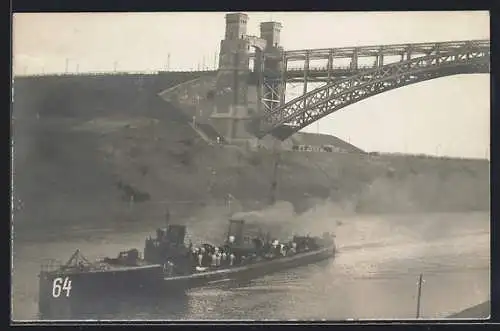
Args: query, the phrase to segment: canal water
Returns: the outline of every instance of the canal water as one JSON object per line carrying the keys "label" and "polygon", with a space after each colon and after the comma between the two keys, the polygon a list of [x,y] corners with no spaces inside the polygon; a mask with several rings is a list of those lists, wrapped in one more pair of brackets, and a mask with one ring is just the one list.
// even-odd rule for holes
{"label": "canal water", "polygon": [[[188,291],[186,295],[173,297],[167,293],[161,298],[131,298],[127,300],[114,300],[103,293],[103,299],[89,304],[85,311],[67,312],[66,319],[181,320],[302,320],[387,319],[412,319],[416,317],[418,276],[422,273],[423,279],[420,316],[424,318],[443,318],[490,299],[490,218],[487,212],[390,215],[335,215],[327,208],[318,208],[287,223],[286,228],[298,232],[306,231],[314,235],[327,230],[335,232],[339,250],[337,257],[333,260],[259,278],[245,284],[227,284]],[[37,275],[41,261],[49,257],[66,261],[77,247],[89,259],[115,255],[120,251],[135,247],[142,249],[146,237],[154,234],[155,228],[162,225],[154,222],[121,226],[120,231],[102,226],[75,227],[59,231],[51,229],[44,232],[17,231],[14,227],[12,290],[12,320],[37,320],[38,281]],[[215,241],[222,237],[226,221],[221,219],[220,223],[193,221],[188,222],[191,239],[195,243],[201,240]]]}

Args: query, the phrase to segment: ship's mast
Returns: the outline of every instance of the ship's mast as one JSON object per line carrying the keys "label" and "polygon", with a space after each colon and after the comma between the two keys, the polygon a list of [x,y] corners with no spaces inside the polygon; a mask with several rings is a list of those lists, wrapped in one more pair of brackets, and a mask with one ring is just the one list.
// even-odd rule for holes
{"label": "ship's mast", "polygon": [[270,205],[274,205],[276,201],[277,190],[278,182],[278,174],[280,158],[280,154],[278,148],[275,147],[273,152],[274,156],[274,160],[273,171],[271,180],[270,201]]}

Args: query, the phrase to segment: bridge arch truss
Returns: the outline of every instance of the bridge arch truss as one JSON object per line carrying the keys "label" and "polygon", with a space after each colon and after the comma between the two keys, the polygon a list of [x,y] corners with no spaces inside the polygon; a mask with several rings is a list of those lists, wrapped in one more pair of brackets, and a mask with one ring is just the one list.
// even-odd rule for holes
{"label": "bridge arch truss", "polygon": [[340,109],[375,95],[394,89],[416,83],[446,76],[471,73],[490,73],[490,52],[489,41],[482,41],[478,43],[470,42],[460,48],[456,48],[446,52],[435,51],[427,55],[377,67],[372,70],[362,71],[351,77],[329,83],[287,102],[265,114],[259,119],[259,128],[256,135],[260,137],[271,134],[280,139],[284,140],[294,133],[320,119]]}

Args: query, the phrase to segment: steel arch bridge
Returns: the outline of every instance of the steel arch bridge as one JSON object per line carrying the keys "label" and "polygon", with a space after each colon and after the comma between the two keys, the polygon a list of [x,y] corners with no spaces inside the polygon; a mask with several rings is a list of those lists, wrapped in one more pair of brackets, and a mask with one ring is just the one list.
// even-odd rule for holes
{"label": "steel arch bridge", "polygon": [[423,56],[385,65],[366,71],[362,71],[351,77],[329,83],[279,106],[256,120],[255,125],[257,137],[262,138],[269,133],[279,139],[284,140],[301,129],[326,116],[340,109],[375,95],[401,87],[441,77],[460,74],[477,73],[490,73],[490,41],[470,41],[457,48],[444,52],[437,49]]}

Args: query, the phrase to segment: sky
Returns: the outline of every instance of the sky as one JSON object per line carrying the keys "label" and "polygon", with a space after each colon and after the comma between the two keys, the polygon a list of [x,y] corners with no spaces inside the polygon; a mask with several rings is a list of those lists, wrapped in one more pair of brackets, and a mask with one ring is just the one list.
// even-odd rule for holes
{"label": "sky", "polygon": [[[63,72],[128,71],[185,70],[202,68],[213,69],[220,42],[224,38],[225,12],[192,13],[29,13],[15,14],[13,24],[13,70],[15,75]],[[412,85],[380,94],[357,103],[332,114],[304,129],[304,131],[333,134],[367,151],[414,153],[459,157],[489,158],[490,77],[485,74],[470,74],[441,78]],[[248,35],[259,35],[259,23],[266,21],[282,22],[281,45],[287,50],[387,44],[479,39],[489,39],[489,13],[485,11],[445,11],[441,12],[270,12],[249,12]],[[290,99],[302,87],[295,85],[288,87]]]}

